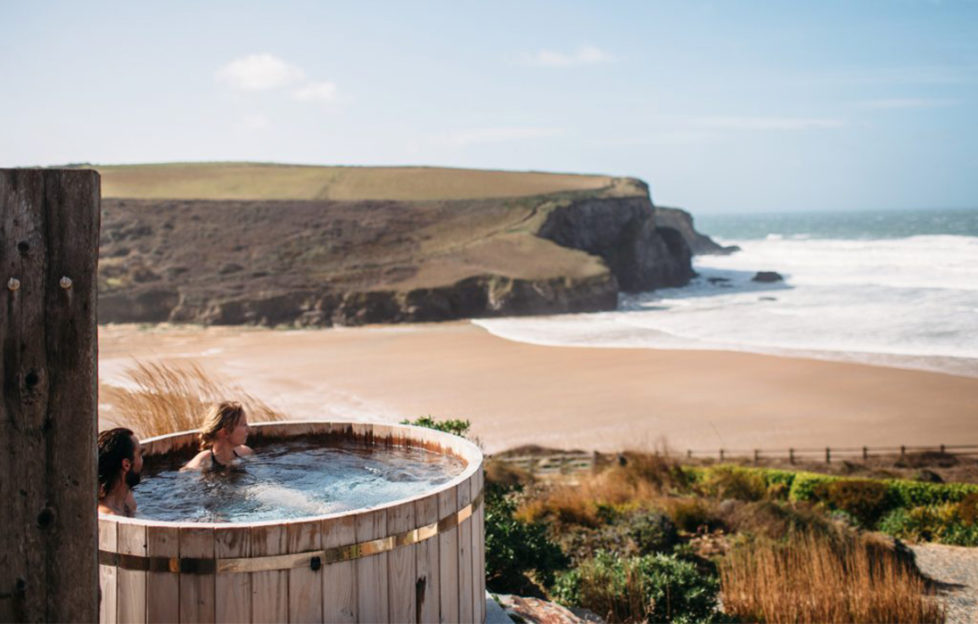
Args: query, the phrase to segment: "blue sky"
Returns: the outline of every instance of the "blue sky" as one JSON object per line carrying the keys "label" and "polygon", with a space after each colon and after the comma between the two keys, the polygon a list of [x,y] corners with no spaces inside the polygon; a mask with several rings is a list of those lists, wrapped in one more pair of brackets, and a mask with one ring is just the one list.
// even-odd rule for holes
{"label": "blue sky", "polygon": [[3,2],[0,9],[0,166],[178,161],[244,160],[318,164],[411,164],[602,173],[641,177],[650,183],[656,204],[684,206],[695,213],[955,207],[978,207],[978,1],[617,2],[243,2]]}

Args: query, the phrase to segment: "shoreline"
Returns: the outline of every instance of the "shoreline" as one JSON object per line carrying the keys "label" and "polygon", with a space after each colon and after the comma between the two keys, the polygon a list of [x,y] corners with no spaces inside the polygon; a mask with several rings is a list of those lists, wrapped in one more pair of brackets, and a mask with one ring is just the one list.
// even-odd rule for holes
{"label": "shoreline", "polygon": [[[978,358],[958,356],[835,350],[802,348],[794,348],[743,343],[738,344],[717,342],[712,343],[658,329],[645,329],[647,335],[666,344],[660,345],[648,342],[637,344],[619,344],[612,341],[604,343],[598,342],[586,344],[562,343],[555,340],[520,338],[509,337],[505,329],[501,329],[492,322],[498,319],[473,319],[469,322],[504,340],[546,347],[567,347],[625,349],[649,349],[661,351],[692,351],[726,353],[740,353],[830,362],[859,364],[914,371],[923,371],[962,377],[978,378]],[[516,317],[519,321],[530,317],[541,320],[561,319],[561,315],[560,316]]]}
{"label": "shoreline", "polygon": [[472,421],[472,433],[490,454],[524,444],[603,451],[650,450],[667,445],[673,449],[776,448],[823,446],[898,446],[978,443],[974,425],[978,410],[978,378],[909,369],[743,352],[542,346],[502,339],[467,320],[446,323],[301,330],[278,330],[250,327],[218,327],[99,325],[100,381],[117,385],[134,360],[200,364],[207,372],[230,382],[295,419],[369,420],[391,422],[428,415],[438,419],[461,418]]}

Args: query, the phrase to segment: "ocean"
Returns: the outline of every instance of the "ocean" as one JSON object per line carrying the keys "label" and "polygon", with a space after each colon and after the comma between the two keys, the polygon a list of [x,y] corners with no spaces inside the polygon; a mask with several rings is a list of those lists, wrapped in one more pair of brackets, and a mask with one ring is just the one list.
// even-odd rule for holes
{"label": "ocean", "polygon": [[[742,250],[728,256],[696,256],[693,265],[699,276],[685,287],[620,296],[618,310],[604,313],[476,320],[477,324],[496,335],[516,341],[555,346],[728,350],[850,361],[978,377],[978,210],[934,210],[720,215],[695,216],[696,229],[724,245],[739,245]],[[777,271],[785,281],[766,284],[751,281],[756,271]]]}

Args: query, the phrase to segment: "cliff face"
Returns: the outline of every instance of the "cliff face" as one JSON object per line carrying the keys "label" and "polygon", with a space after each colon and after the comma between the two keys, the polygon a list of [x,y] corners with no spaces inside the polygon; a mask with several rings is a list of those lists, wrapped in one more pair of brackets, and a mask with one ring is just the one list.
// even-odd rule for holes
{"label": "cliff face", "polygon": [[617,279],[621,290],[628,292],[640,292],[662,287],[683,286],[694,276],[691,264],[691,252],[684,238],[674,229],[658,226],[651,202],[647,197],[629,198],[599,198],[574,201],[567,206],[554,209],[538,232],[539,236],[552,240],[562,246],[582,250],[601,257]]}
{"label": "cliff face", "polygon": [[690,247],[681,231],[664,225],[641,182],[618,178],[606,189],[522,198],[417,202],[375,201],[336,202],[313,201],[103,200],[103,227],[100,254],[99,322],[174,322],[314,326],[433,321],[474,317],[615,310],[619,290],[632,292],[685,284],[692,276]]}

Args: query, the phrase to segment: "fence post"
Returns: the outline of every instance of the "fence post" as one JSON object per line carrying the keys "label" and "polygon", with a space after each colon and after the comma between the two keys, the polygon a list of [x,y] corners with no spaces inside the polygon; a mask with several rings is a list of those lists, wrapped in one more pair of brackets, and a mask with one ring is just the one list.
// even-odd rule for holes
{"label": "fence post", "polygon": [[686,452],[687,459],[691,459],[693,454],[693,452],[691,449],[687,449],[687,454]]}
{"label": "fence post", "polygon": [[901,458],[905,457],[906,452],[906,448],[905,445],[901,445],[900,450],[900,452]]}
{"label": "fence post", "polygon": [[862,448],[862,454],[863,460],[868,460],[868,449],[865,445]]}
{"label": "fence post", "polygon": [[826,446],[825,453],[825,460],[827,464],[831,462],[831,455],[830,448]]}
{"label": "fence post", "polygon": [[0,552],[0,621],[96,621],[98,617],[98,592],[96,490],[97,375],[96,274],[99,239],[100,179],[94,170],[42,169],[0,169],[0,376],[4,385],[0,405]]}
{"label": "fence post", "polygon": [[945,454],[945,450],[946,448],[944,444],[941,444],[940,447],[940,452],[941,454]]}
{"label": "fence post", "polygon": [[757,463],[759,460],[759,450],[755,449],[754,452],[754,463]]}
{"label": "fence post", "polygon": [[724,461],[724,451],[725,450],[721,449],[719,451],[719,459],[721,462]]}
{"label": "fence post", "polygon": [[794,450],[793,448],[789,448],[789,461],[792,465],[793,464],[795,463]]}

